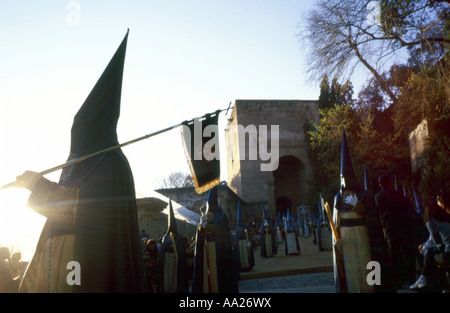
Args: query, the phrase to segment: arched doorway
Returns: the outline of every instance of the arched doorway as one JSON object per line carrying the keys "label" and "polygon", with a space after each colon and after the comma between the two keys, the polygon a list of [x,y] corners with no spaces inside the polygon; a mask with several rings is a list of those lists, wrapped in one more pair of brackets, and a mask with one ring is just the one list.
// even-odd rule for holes
{"label": "arched doorway", "polygon": [[283,197],[279,197],[276,201],[276,211],[281,213],[281,216],[286,216],[287,212],[287,208],[288,208],[292,207],[292,203],[290,199],[286,197],[282,196]]}
{"label": "arched doorway", "polygon": [[301,184],[303,178],[304,166],[302,162],[297,158],[293,156],[284,156],[279,159],[279,167],[273,172],[274,182],[274,196],[277,214],[279,211],[282,215],[286,215],[288,208],[293,208],[300,205],[302,199]]}

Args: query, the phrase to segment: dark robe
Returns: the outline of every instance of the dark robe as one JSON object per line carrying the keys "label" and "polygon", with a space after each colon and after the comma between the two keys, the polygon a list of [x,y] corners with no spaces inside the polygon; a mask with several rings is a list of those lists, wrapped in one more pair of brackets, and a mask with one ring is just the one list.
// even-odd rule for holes
{"label": "dark robe", "polygon": [[171,198],[169,201],[168,228],[165,235],[163,236],[161,244],[159,246],[159,255],[158,262],[160,269],[157,292],[170,292],[185,293],[189,292],[189,282],[185,240],[181,234],[177,232],[177,224],[174,213]]}
{"label": "dark robe", "polygon": [[[32,276],[43,263],[37,259],[43,250],[48,252],[48,239],[69,236],[75,239],[70,252],[73,256],[73,261],[79,262],[81,273],[81,284],[72,286],[72,291],[85,293],[94,292],[147,292],[139,232],[133,175],[127,159],[120,148],[109,152],[105,152],[63,169],[59,183],[52,188],[56,191],[67,190],[76,191],[73,220],[68,223],[49,218],[45,225],[33,259],[29,267],[29,278],[24,278],[24,291],[29,290],[28,286],[41,278]],[[68,161],[73,160],[118,145],[116,129],[119,116],[123,70],[128,31],[124,39],[93,89],[75,116],[71,131],[71,147]],[[50,209],[59,205],[58,203],[33,203],[39,207],[46,207]]]}
{"label": "dark robe", "polygon": [[143,262],[141,251],[134,186],[130,168],[123,154],[117,152],[107,154],[104,158],[92,172],[79,186],[79,195],[75,228],[75,240],[74,259],[80,263],[82,271],[82,285],[74,287],[74,291],[81,292],[142,292],[146,290]]}
{"label": "dark robe", "polygon": [[367,283],[367,264],[372,261],[371,250],[368,228],[365,217],[365,207],[362,201],[360,200],[354,206],[350,204],[345,203],[344,199],[349,194],[355,194],[361,200],[363,192],[357,190],[356,192],[346,190],[338,193],[335,197],[333,213],[333,219],[337,229],[342,245],[341,255],[343,256],[342,262],[345,269],[345,282],[341,284],[337,274],[338,266],[337,262],[341,262],[337,259],[336,248],[334,246],[334,255],[333,259],[335,271],[335,275],[336,291],[353,293],[366,292],[370,293],[374,292],[374,286]]}
{"label": "dark robe", "polygon": [[272,251],[274,255],[277,255],[277,244],[278,246],[277,239],[277,229],[271,219],[269,219],[268,222],[271,230],[272,242]]}
{"label": "dark robe", "polygon": [[395,287],[392,280],[392,275],[389,263],[388,249],[385,241],[382,227],[380,217],[377,210],[374,198],[374,193],[370,190],[365,190],[362,196],[361,202],[362,202],[365,208],[365,219],[368,229],[370,246],[372,261],[377,261],[380,265],[381,285],[375,285],[375,292],[380,293],[395,292]]}
{"label": "dark robe", "polygon": [[[252,246],[248,237],[248,229],[242,225],[238,225],[235,230],[234,239],[234,248],[238,265],[240,271],[247,271],[253,268],[255,263],[254,262],[254,255]],[[244,263],[243,265],[240,258],[244,258]]]}
{"label": "dark robe", "polygon": [[[298,233],[297,231],[293,220],[288,220],[286,223],[286,230],[285,251],[285,255],[300,255],[300,246],[298,238]],[[296,250],[292,250],[289,248],[292,248]]]}
{"label": "dark robe", "polygon": [[[186,254],[185,241],[182,235],[176,232],[173,235],[173,243],[171,237],[170,239],[170,234],[166,234],[163,238],[161,245],[159,247],[159,251],[158,264],[160,264],[160,270],[161,272],[159,276],[160,278],[158,285],[157,292],[168,292],[164,290],[170,287],[165,285],[167,282],[164,279],[164,273],[166,264],[165,261],[166,254],[175,254],[176,264],[175,270],[176,274],[176,287],[174,286],[174,292],[181,293],[189,293],[189,283],[187,261]],[[176,250],[176,255],[175,252],[175,248]]]}
{"label": "dark robe", "polygon": [[[196,233],[196,240],[194,262],[194,267],[192,293],[207,293],[211,292],[230,293],[234,293],[238,292],[238,288],[235,259],[233,255],[230,230],[228,220],[226,216],[223,212],[215,212],[215,216],[210,216],[208,219],[204,218],[200,223]],[[209,277],[210,281],[217,281],[218,290],[205,290],[203,285],[204,277],[204,266],[214,265],[216,269],[215,277]],[[210,242],[215,248],[215,255],[205,255],[205,245]]]}
{"label": "dark robe", "polygon": [[[370,293],[374,292],[373,285],[368,283],[367,279],[367,264],[372,260],[369,237],[369,233],[365,217],[365,206],[362,200],[362,190],[359,185],[354,173],[344,128],[342,133],[341,152],[340,185],[340,190],[336,195],[334,199],[333,216],[333,221],[339,236],[340,245],[333,245],[333,258],[334,266],[336,291],[353,293],[366,292]],[[345,198],[350,195],[356,195],[358,200],[354,205],[345,203]]]}
{"label": "dark robe", "polygon": [[261,257],[273,257],[274,255],[273,246],[274,246],[273,242],[272,229],[266,220],[261,225],[259,233],[260,233],[260,251]]}
{"label": "dark robe", "polygon": [[415,267],[417,246],[413,244],[413,235],[409,218],[413,210],[411,202],[398,191],[390,189],[383,189],[375,195],[376,208],[381,219],[382,227],[383,225],[385,239],[387,243],[390,266],[393,281],[394,285],[403,280],[410,281],[415,281]]}

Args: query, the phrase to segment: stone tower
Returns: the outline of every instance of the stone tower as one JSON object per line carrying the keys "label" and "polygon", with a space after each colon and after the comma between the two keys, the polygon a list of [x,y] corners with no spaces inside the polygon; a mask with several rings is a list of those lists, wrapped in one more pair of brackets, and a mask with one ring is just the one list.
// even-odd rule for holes
{"label": "stone tower", "polygon": [[305,141],[304,124],[311,121],[318,122],[319,118],[317,101],[295,100],[236,100],[225,131],[225,136],[227,155],[227,180],[229,188],[248,204],[254,204],[254,212],[247,212],[256,217],[262,216],[258,207],[263,204],[269,211],[271,217],[275,218],[278,211],[285,214],[288,207],[294,208],[303,203],[308,193],[308,186],[312,173],[308,158],[307,145]]}

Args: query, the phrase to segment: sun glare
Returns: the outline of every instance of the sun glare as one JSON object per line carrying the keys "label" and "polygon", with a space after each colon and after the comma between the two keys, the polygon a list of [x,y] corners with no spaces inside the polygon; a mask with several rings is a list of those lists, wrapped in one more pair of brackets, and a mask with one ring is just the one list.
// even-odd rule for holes
{"label": "sun glare", "polygon": [[25,206],[30,193],[26,190],[14,188],[0,191],[0,246],[6,246],[10,248],[11,253],[18,252],[22,252],[22,261],[29,261],[32,257],[44,223],[46,219],[42,216],[34,212]]}

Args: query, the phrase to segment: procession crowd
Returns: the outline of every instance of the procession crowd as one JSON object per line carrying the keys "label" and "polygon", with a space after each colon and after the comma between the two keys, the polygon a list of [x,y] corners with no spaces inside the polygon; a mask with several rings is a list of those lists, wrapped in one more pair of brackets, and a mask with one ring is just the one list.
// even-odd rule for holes
{"label": "procession crowd", "polygon": [[[163,237],[155,238],[151,238],[143,229],[140,234],[142,246],[142,254],[148,290],[151,293],[157,293],[164,292],[163,287],[163,282],[162,269],[164,265],[161,260],[161,256]],[[20,283],[29,262],[21,260],[21,252],[17,252],[11,253],[9,247],[0,247],[0,293],[11,293],[18,292]],[[186,258],[186,270],[188,278],[191,282],[193,278],[195,242],[195,236],[181,235],[183,239]],[[246,229],[246,238],[248,238],[248,246],[253,252],[261,243],[261,229],[262,223],[259,219],[250,223]],[[283,229],[282,223],[278,223],[278,227],[273,226],[274,236],[274,240],[276,240],[275,235],[278,231]],[[230,238],[235,238],[236,233],[236,229],[230,227]],[[283,241],[285,236],[282,232],[278,232],[280,237],[279,242]],[[274,221],[269,222],[274,225]]]}
{"label": "procession crowd", "polygon": [[[409,230],[401,219],[406,217],[396,216],[391,212],[380,212],[384,223],[385,235],[387,246],[390,251],[391,275],[397,279],[399,284],[409,284],[412,290],[435,290],[448,288],[448,269],[440,264],[448,264],[449,252],[448,241],[450,237],[448,229],[450,222],[449,192],[439,195],[436,201],[425,206],[423,220],[415,220],[415,226],[409,222]],[[142,245],[142,252],[148,291],[157,293],[164,292],[163,273],[164,262],[161,262],[161,246],[163,238],[152,239],[143,229],[140,235]],[[248,248],[247,258],[254,258],[253,252],[256,247],[268,244],[264,241],[265,227],[270,226],[270,236],[275,248],[278,243],[286,240],[286,229],[282,226],[287,225],[285,217],[281,222],[268,219],[255,221],[243,226]],[[0,247],[0,292],[17,292],[27,264],[21,260],[21,252],[15,252],[11,254],[8,247]],[[325,250],[320,247],[320,242],[327,242],[328,238],[320,238],[320,225],[315,225],[313,219],[301,220],[296,218],[294,224],[296,237],[300,235],[306,236],[314,235],[313,242],[319,245],[319,250]],[[185,251],[187,276],[189,281],[193,280],[195,244],[195,236],[182,235]],[[230,228],[230,237],[236,244],[239,230],[235,228]],[[233,244],[233,251],[236,255],[235,260],[239,265],[239,245]],[[247,267],[236,265],[240,271],[249,271],[254,263],[250,260]],[[276,247],[269,255],[266,247],[261,257],[269,257],[277,254]],[[421,271],[419,278],[416,282],[416,262]],[[376,202],[382,202],[379,195]],[[329,225],[321,226],[329,230]],[[426,234],[426,240],[421,241]]]}

